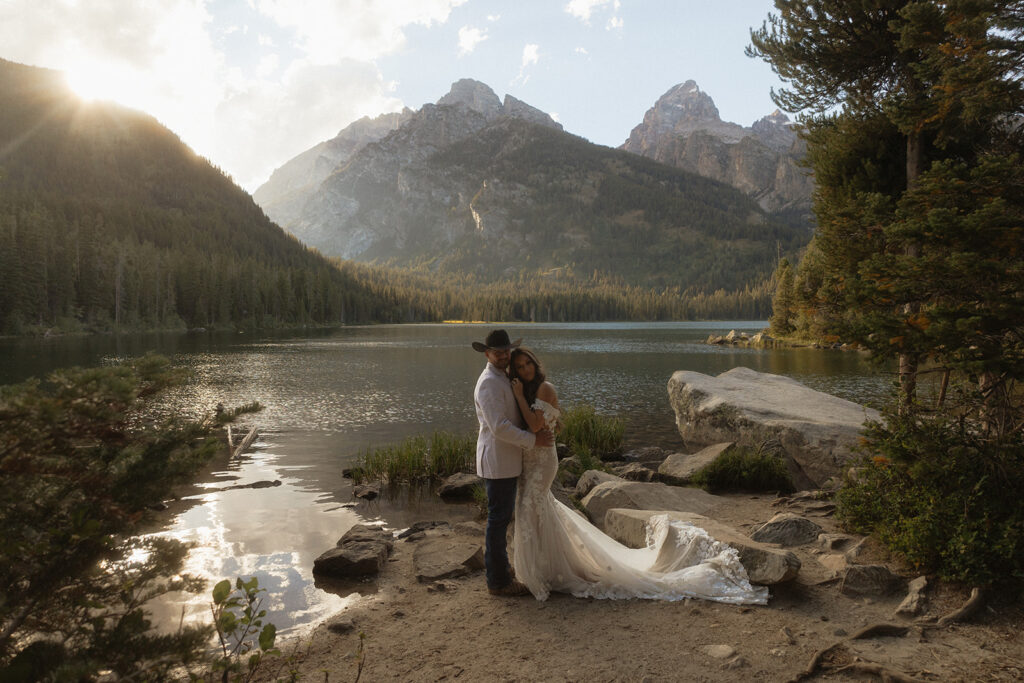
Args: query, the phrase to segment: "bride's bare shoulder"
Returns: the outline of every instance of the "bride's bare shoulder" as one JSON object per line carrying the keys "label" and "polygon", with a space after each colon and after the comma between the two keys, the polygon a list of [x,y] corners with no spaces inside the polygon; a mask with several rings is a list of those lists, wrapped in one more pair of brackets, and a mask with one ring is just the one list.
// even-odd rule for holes
{"label": "bride's bare shoulder", "polygon": [[557,393],[553,385],[549,382],[545,381],[538,388],[537,397],[545,401],[554,405],[557,400]]}

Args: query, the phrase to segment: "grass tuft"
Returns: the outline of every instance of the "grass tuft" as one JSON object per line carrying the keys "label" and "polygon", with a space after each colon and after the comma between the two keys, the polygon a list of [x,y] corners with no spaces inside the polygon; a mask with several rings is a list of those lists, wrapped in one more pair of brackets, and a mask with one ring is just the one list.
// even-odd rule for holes
{"label": "grass tuft", "polygon": [[351,477],[357,483],[369,480],[379,480],[391,483],[415,482],[436,478],[442,478],[470,468],[475,461],[476,435],[458,435],[438,430],[429,436],[418,436],[410,437],[397,444],[369,449],[357,458],[351,471]]}
{"label": "grass tuft", "polygon": [[759,492],[764,491],[775,491],[790,492],[795,490],[783,459],[776,454],[762,448],[757,450],[745,447],[735,447],[725,452],[713,461],[696,472],[691,479],[692,483],[710,492],[737,491]]}
{"label": "grass tuft", "polygon": [[621,452],[625,431],[625,421],[621,418],[598,415],[594,407],[586,403],[568,408],[561,416],[563,428],[558,438],[568,446],[572,455],[577,456],[579,460],[607,459]]}

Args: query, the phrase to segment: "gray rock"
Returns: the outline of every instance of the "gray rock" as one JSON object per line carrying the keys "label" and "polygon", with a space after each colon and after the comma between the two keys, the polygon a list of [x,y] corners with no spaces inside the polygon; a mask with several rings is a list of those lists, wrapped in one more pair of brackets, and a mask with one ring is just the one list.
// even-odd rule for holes
{"label": "gray rock", "polygon": [[606,472],[598,470],[587,470],[579,478],[575,486],[575,495],[581,499],[587,495],[593,488],[602,483],[608,482],[621,481],[622,479],[616,475]]}
{"label": "gray rock", "polygon": [[895,611],[898,616],[913,617],[920,613],[924,606],[925,598],[924,592],[927,586],[927,576],[920,576],[910,581],[907,595]]}
{"label": "gray rock", "polygon": [[343,635],[348,633],[354,630],[355,625],[351,619],[347,617],[334,617],[326,622],[326,628],[333,633]]}
{"label": "gray rock", "polygon": [[846,534],[834,533],[823,533],[818,536],[818,544],[822,551],[829,552],[844,552],[857,540],[852,536]]}
{"label": "gray rock", "polygon": [[357,524],[352,527],[337,541],[336,546],[340,547],[350,543],[363,542],[374,542],[383,543],[387,548],[389,552],[393,549],[394,539],[393,535],[380,526],[376,526],[363,524]]}
{"label": "gray rock", "polygon": [[705,654],[716,659],[728,659],[734,656],[736,652],[734,648],[725,644],[716,644],[712,645],[707,645],[700,648]]}
{"label": "gray rock", "polygon": [[591,520],[601,529],[605,529],[605,513],[612,508],[622,508],[640,510],[668,510],[704,514],[716,505],[723,503],[726,499],[710,494],[699,489],[675,487],[660,483],[652,483],[621,481],[604,482],[593,488],[581,502]]}
{"label": "gray rock", "polygon": [[483,550],[483,543],[468,541],[462,537],[440,536],[425,539],[417,545],[413,557],[414,568],[417,579],[422,582],[430,582],[464,575],[484,567]]}
{"label": "gray rock", "polygon": [[656,463],[660,464],[672,453],[668,450],[655,446],[645,446],[625,452],[622,456],[623,460],[630,462],[639,462],[650,466]]}
{"label": "gray rock", "polygon": [[731,450],[736,446],[732,441],[709,446],[694,454],[677,453],[668,456],[658,468],[658,473],[666,483],[685,485],[689,483],[694,473],[712,462],[721,455]]}
{"label": "gray rock", "polygon": [[737,367],[716,377],[688,371],[675,372],[667,386],[680,435],[688,446],[697,447],[733,440],[739,445],[757,447],[767,440],[777,440],[783,450],[795,485],[799,488],[817,488],[844,469],[853,457],[865,420],[879,418],[877,411],[809,388],[790,378]]}
{"label": "gray rock", "polygon": [[429,529],[442,528],[451,528],[450,522],[445,521],[419,521],[414,523],[408,528],[397,534],[397,539],[403,539],[425,531]]}
{"label": "gray rock", "polygon": [[623,479],[633,481],[650,482],[658,474],[653,470],[640,463],[633,462],[627,464],[614,467],[612,469],[614,473]]}
{"label": "gray rock", "polygon": [[484,486],[483,480],[475,474],[467,473],[457,473],[450,476],[443,481],[439,487],[437,493],[443,498],[472,498],[474,489],[478,486]]}
{"label": "gray rock", "polygon": [[779,513],[762,525],[754,530],[750,535],[753,540],[768,543],[776,543],[786,547],[804,545],[815,541],[824,530],[815,523],[792,513]]}
{"label": "gray rock", "polygon": [[353,488],[353,495],[358,498],[369,500],[372,500],[376,498],[380,495],[380,485],[375,483],[373,484],[366,484],[358,485]]}
{"label": "gray rock", "polygon": [[606,532],[621,543],[630,547],[643,547],[646,543],[646,530],[648,518],[657,514],[667,514],[673,519],[693,524],[707,531],[712,537],[736,550],[751,582],[760,585],[773,585],[790,581],[797,576],[802,563],[793,552],[753,541],[729,526],[699,514],[645,510],[611,509],[606,515]]}
{"label": "gray rock", "polygon": [[485,527],[482,523],[474,521],[463,521],[455,524],[453,528],[454,533],[471,536],[482,536],[485,532]]}
{"label": "gray rock", "polygon": [[388,549],[386,544],[379,542],[350,542],[327,551],[314,560],[313,573],[345,578],[372,576],[379,573],[387,561]]}
{"label": "gray rock", "polygon": [[901,589],[905,584],[905,580],[893,573],[887,567],[880,565],[857,565],[849,567],[843,572],[839,590],[843,594],[856,597],[862,596],[873,597],[888,595]]}

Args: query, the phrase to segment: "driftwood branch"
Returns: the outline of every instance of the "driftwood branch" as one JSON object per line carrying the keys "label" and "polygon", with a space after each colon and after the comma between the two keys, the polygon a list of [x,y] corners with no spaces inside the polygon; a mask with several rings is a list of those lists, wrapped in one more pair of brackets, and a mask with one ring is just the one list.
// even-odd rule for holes
{"label": "driftwood branch", "polygon": [[252,443],[258,435],[256,427],[253,427],[234,451],[232,455],[235,457],[240,456]]}

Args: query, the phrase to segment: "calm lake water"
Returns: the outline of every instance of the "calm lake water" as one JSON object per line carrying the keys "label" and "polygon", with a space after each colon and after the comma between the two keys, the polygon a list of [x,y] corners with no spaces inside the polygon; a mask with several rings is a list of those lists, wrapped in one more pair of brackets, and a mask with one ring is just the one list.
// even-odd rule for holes
{"label": "calm lake water", "polygon": [[[467,505],[447,505],[430,495],[404,495],[401,500],[358,502],[341,472],[366,448],[437,430],[476,432],[472,390],[485,361],[469,344],[482,339],[493,325],[397,325],[360,327],[275,336],[188,334],[0,341],[0,384],[17,382],[62,366],[113,363],[154,349],[193,371],[191,381],[164,398],[164,408],[192,414],[211,411],[218,402],[230,406],[258,400],[266,409],[240,421],[261,431],[253,451],[237,460],[216,462],[197,482],[197,493],[171,505],[159,531],[195,543],[186,570],[213,579],[255,574],[270,593],[269,618],[286,632],[303,629],[374,590],[372,585],[322,585],[311,576],[312,561],[356,522],[378,522],[393,530],[444,514],[472,518],[476,511]],[[590,403],[600,412],[625,417],[629,446],[655,445],[682,451],[665,386],[675,370],[691,370],[715,375],[737,366],[789,376],[819,390],[875,406],[885,397],[892,378],[875,372],[859,354],[808,349],[758,350],[704,345],[708,333],[762,330],[764,321],[674,323],[507,324],[511,338],[521,337],[541,358],[563,404]],[[199,619],[208,615],[207,597],[176,596],[157,607],[157,617],[175,626],[183,610]],[[277,480],[279,487],[255,489],[226,487]]]}

